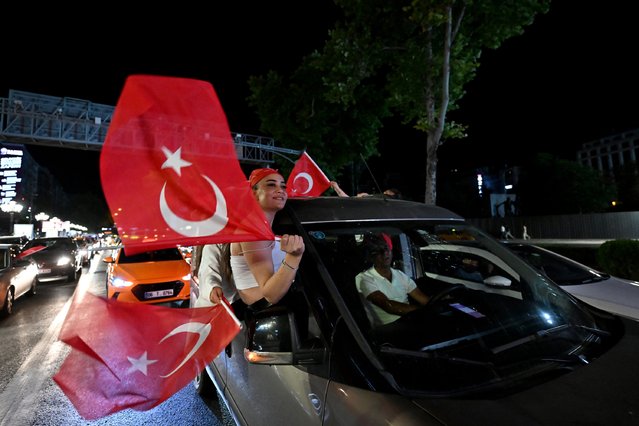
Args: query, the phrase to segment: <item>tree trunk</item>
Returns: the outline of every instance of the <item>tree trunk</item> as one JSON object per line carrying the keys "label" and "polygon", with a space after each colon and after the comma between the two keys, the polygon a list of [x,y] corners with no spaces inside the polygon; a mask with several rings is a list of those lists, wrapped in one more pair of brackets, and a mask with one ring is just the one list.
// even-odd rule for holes
{"label": "tree trunk", "polygon": [[425,204],[436,205],[436,189],[437,167],[438,160],[437,151],[440,137],[433,134],[433,132],[428,132],[427,137],[426,169],[425,186]]}

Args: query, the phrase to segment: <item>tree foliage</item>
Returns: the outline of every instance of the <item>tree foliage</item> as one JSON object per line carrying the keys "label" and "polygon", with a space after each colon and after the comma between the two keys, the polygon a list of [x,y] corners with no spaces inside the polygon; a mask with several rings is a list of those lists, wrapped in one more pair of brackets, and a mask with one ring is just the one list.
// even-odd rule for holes
{"label": "tree foliage", "polygon": [[548,11],[549,0],[334,0],[344,14],[329,33],[328,41],[321,52],[312,52],[290,77],[286,78],[273,71],[262,77],[251,77],[249,84],[251,89],[250,104],[255,107],[262,123],[262,130],[273,135],[282,145],[299,148],[310,147],[317,161],[335,173],[342,167],[360,156],[366,158],[377,153],[378,133],[386,118],[392,114],[400,117],[403,124],[423,132],[426,151],[425,202],[436,203],[437,148],[447,139],[465,136],[463,123],[446,122],[446,112],[456,109],[464,93],[464,85],[474,78],[483,48],[495,49],[506,39],[522,33],[525,26],[531,24],[535,15]]}
{"label": "tree foliage", "polygon": [[607,241],[598,248],[596,255],[597,260],[603,270],[610,274],[618,277],[636,281],[639,280],[639,266],[636,261],[639,256],[639,241],[627,239],[628,240],[615,240]]}
{"label": "tree foliage", "polygon": [[525,172],[520,181],[520,193],[523,194],[520,204],[521,211],[526,215],[593,213],[606,211],[615,196],[615,186],[604,179],[598,171],[588,167],[582,166],[576,162],[558,159],[547,153],[537,155],[530,165],[525,168]]}
{"label": "tree foliage", "polygon": [[627,162],[622,165],[614,169],[614,179],[616,183],[618,194],[618,203],[617,210],[632,211],[639,210],[639,168],[636,162]]}

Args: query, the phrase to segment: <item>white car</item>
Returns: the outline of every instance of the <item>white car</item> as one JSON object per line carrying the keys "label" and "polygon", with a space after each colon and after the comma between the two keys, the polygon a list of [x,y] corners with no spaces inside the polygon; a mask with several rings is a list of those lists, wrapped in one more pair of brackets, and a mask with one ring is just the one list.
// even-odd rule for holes
{"label": "white car", "polygon": [[597,270],[554,252],[535,245],[523,243],[506,243],[509,248],[564,289],[587,303],[604,310],[620,315],[639,320],[639,282],[618,278]]}

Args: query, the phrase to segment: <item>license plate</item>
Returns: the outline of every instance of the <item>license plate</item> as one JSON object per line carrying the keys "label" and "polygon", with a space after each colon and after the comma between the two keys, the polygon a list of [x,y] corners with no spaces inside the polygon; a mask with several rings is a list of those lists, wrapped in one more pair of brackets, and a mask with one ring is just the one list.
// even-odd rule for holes
{"label": "license plate", "polygon": [[146,299],[156,298],[160,297],[173,296],[173,289],[169,289],[167,290],[154,291],[146,292],[144,294]]}
{"label": "license plate", "polygon": [[41,273],[50,273],[51,271],[51,269],[49,268],[47,269],[39,269],[38,272]]}

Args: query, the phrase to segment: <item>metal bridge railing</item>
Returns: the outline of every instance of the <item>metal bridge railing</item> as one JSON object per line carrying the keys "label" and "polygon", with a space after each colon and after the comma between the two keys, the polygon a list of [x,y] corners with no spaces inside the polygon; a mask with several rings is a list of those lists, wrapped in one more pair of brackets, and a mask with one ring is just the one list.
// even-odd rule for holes
{"label": "metal bridge railing", "polygon": [[[10,90],[8,98],[0,98],[0,140],[15,143],[30,144],[84,150],[101,150],[112,118],[115,107],[67,97],[62,98],[15,90]],[[274,162],[274,155],[280,155],[293,161],[300,155],[301,151],[276,147],[274,138],[238,133],[232,133],[239,162],[243,163],[270,164]],[[291,159],[285,155],[288,154],[296,158]]]}

